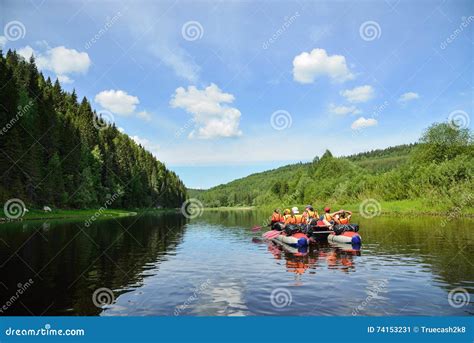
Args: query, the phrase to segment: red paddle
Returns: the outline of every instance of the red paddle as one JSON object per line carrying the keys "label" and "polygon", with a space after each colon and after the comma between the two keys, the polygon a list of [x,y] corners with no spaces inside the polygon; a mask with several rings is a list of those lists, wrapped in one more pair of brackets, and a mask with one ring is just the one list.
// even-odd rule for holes
{"label": "red paddle", "polygon": [[259,231],[263,228],[265,227],[269,227],[271,225],[267,225],[262,227],[260,226],[254,226],[251,230],[254,232]]}
{"label": "red paddle", "polygon": [[272,239],[276,237],[282,233],[280,231],[272,230],[270,231],[269,231],[263,234],[263,237],[267,239]]}

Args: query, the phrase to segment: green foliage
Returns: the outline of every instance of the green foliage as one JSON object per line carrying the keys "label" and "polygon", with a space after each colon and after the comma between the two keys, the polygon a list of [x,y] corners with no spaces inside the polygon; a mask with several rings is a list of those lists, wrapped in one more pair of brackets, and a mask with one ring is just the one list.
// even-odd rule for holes
{"label": "green foliage", "polygon": [[468,129],[461,129],[457,127],[452,123],[442,123],[440,124],[434,124],[426,130],[420,140],[420,144],[415,151],[414,158],[423,162],[441,162],[452,159],[461,154],[469,153],[470,148],[472,152],[472,136]]}
{"label": "green foliage", "polygon": [[179,207],[186,197],[186,189],[176,174],[170,171],[149,152],[112,126],[100,130],[93,123],[98,119],[86,97],[79,103],[75,91],[68,93],[62,90],[57,79],[53,84],[49,78],[45,80],[42,74],[38,72],[33,59],[28,62],[12,51],[8,51],[5,57],[0,51],[0,130],[0,199],[2,203],[11,198],[21,198],[28,207],[40,207],[46,205],[64,208],[90,208],[100,206],[115,194],[122,194],[115,198],[114,207],[132,208],[147,207]]}
{"label": "green foliage", "polygon": [[297,204],[312,204],[320,209],[327,204],[351,204],[367,198],[375,198],[381,202],[388,201],[405,202],[420,199],[421,203],[430,205],[434,208],[449,208],[455,206],[472,206],[473,198],[468,196],[474,192],[474,154],[472,140],[469,130],[462,130],[445,123],[432,125],[424,134],[419,143],[392,147],[382,150],[376,150],[346,157],[336,158],[327,150],[321,158],[315,157],[311,163],[290,165],[261,173],[251,175],[245,178],[201,192],[197,196],[208,206],[231,206],[230,198],[235,199],[231,205],[246,206],[254,205],[261,206],[291,206]]}

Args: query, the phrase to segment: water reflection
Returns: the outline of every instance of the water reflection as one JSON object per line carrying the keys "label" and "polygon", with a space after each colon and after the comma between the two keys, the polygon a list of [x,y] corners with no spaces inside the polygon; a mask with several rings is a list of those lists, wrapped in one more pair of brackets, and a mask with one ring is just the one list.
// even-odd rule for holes
{"label": "water reflection", "polygon": [[[454,287],[462,287],[474,295],[474,236],[472,220],[464,219],[451,222],[441,229],[439,218],[424,217],[420,218],[380,217],[370,220],[358,218],[364,242],[362,248],[341,244],[318,243],[301,250],[276,242],[262,241],[261,232],[252,232],[251,228],[264,222],[268,214],[260,211],[205,211],[201,217],[188,221],[180,214],[150,215],[99,221],[87,229],[76,221],[25,222],[0,226],[0,254],[2,298],[3,304],[16,290],[19,284],[33,278],[34,284],[21,297],[21,302],[14,302],[3,315],[193,315],[223,316],[234,315],[349,315],[370,296],[371,302],[356,314],[365,315],[473,315],[473,303],[460,308],[449,307],[448,294]],[[276,309],[270,302],[271,291],[279,287],[290,289],[293,299],[291,306]],[[100,287],[112,289],[115,300],[110,306],[95,307],[91,295]]]}
{"label": "water reflection", "polygon": [[82,222],[72,221],[59,221],[16,223],[2,226],[0,241],[4,244],[0,250],[1,272],[1,284],[5,291],[1,299],[4,303],[15,293],[18,283],[30,279],[34,279],[34,285],[7,309],[6,315],[97,315],[103,311],[91,302],[93,292],[98,288],[105,287],[115,291],[115,296],[141,286],[145,277],[158,273],[160,264],[173,254],[183,235],[185,218],[174,215],[149,215],[111,220],[97,221],[87,229]]}
{"label": "water reflection", "polygon": [[346,272],[355,271],[356,264],[354,257],[361,255],[360,246],[353,246],[349,244],[326,243],[320,242],[312,244],[308,247],[296,248],[275,240],[267,241],[268,250],[273,256],[275,260],[285,260],[286,271],[297,275],[301,275],[307,272],[315,274],[318,268],[337,269]]}

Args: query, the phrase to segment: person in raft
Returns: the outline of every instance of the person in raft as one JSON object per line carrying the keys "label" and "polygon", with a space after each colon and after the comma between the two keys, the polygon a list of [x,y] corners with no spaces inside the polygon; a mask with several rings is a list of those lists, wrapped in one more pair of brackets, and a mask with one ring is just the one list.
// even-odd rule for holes
{"label": "person in raft", "polygon": [[345,225],[349,224],[351,219],[352,213],[351,211],[341,210],[340,210],[336,216],[335,214],[335,219],[336,223]]}
{"label": "person in raft", "polygon": [[330,207],[325,207],[324,210],[325,214],[321,215],[320,220],[323,221],[326,226],[332,227],[336,222],[335,216],[341,212],[339,211],[332,213]]}
{"label": "person in raft", "polygon": [[285,217],[285,222],[284,226],[285,232],[289,235],[293,234],[295,230],[296,231],[299,230],[301,224],[305,224],[306,222],[305,218],[300,214],[299,215],[299,210],[297,207],[293,207],[291,211],[291,215],[286,218]]}
{"label": "person in raft", "polygon": [[283,226],[284,220],[285,222],[284,216],[280,213],[280,209],[275,209],[272,215],[270,225],[271,225],[271,229],[281,231]]}
{"label": "person in raft", "polygon": [[318,214],[311,205],[307,205],[303,213],[303,217],[305,218],[305,222],[310,225],[315,218],[316,220],[320,217],[319,216]]}
{"label": "person in raft", "polygon": [[283,213],[283,222],[285,222],[287,218],[289,218],[291,216],[291,212],[290,209],[285,209]]}

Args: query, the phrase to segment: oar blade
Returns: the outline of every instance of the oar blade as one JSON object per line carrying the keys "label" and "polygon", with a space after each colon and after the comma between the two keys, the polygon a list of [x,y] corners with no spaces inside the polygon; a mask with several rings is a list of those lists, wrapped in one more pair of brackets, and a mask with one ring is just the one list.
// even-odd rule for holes
{"label": "oar blade", "polygon": [[280,232],[275,230],[270,230],[272,231],[269,231],[263,234],[263,237],[267,239],[272,239],[276,237],[280,234]]}

